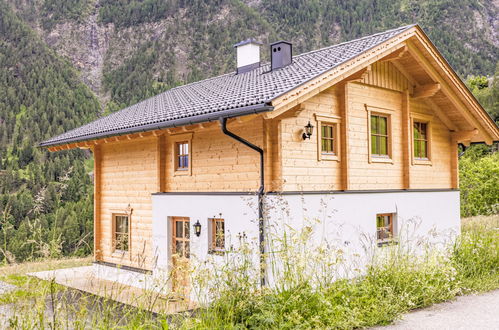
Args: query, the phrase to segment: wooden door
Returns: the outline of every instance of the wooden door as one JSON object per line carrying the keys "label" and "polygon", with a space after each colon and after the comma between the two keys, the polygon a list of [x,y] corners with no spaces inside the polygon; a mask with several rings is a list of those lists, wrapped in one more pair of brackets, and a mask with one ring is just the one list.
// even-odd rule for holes
{"label": "wooden door", "polygon": [[190,255],[190,219],[187,217],[172,217],[172,262],[173,266],[172,277],[172,288],[173,292],[187,299],[189,292],[189,277],[190,273],[189,271],[190,265],[189,261]]}

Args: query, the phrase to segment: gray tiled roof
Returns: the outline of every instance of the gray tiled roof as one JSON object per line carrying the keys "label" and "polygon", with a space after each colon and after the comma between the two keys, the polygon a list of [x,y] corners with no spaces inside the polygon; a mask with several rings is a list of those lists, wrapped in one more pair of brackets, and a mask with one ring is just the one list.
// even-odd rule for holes
{"label": "gray tiled roof", "polygon": [[205,121],[214,120],[221,116],[234,116],[271,110],[270,102],[280,95],[294,89],[302,84],[385,41],[414,26],[410,25],[391,30],[332,46],[295,56],[292,64],[280,69],[269,72],[270,65],[266,64],[255,70],[245,73],[236,75],[235,72],[174,88],[119,111],[45,141],[39,145],[46,146],[68,143],[115,135],[190,124]]}

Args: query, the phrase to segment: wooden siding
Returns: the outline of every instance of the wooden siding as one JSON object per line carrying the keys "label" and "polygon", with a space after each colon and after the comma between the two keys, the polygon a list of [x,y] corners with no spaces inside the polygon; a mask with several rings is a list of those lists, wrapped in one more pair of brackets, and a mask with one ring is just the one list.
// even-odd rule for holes
{"label": "wooden siding", "polygon": [[361,82],[366,84],[380,87],[388,89],[402,92],[410,88],[409,84],[407,80],[401,72],[397,70],[395,66],[389,61],[383,62],[376,62],[371,65],[371,69],[366,76],[364,76]]}
{"label": "wooden siding", "polygon": [[[451,165],[452,161],[451,151],[453,147],[449,130],[422,98],[417,100],[410,97],[411,85],[391,62],[378,62],[373,64],[370,71],[359,81],[343,83],[324,91],[302,103],[296,115],[281,120],[280,132],[282,160],[282,187],[284,191],[337,190],[416,189],[429,188],[451,188],[455,186],[452,182]],[[301,135],[304,126],[310,121],[316,126],[314,134],[320,134],[320,129],[314,122],[314,115],[332,115],[341,117],[341,149],[347,149],[346,153],[340,150],[341,155],[340,161],[317,160],[317,138],[303,141]],[[391,130],[391,162],[370,161],[369,152],[368,112],[365,107],[389,114]],[[431,117],[432,142],[431,162],[424,164],[413,164],[412,159],[412,135],[410,119],[413,113]]]}
{"label": "wooden siding", "polygon": [[[151,193],[157,192],[157,138],[150,137],[138,140],[116,143],[102,144],[101,149],[101,181],[100,230],[102,258],[101,260],[118,264],[150,269],[152,256],[151,240],[152,234],[152,206]],[[112,213],[127,213],[127,207],[131,207],[129,254],[114,253]]]}
{"label": "wooden siding", "polygon": [[[211,128],[194,130],[192,137],[192,175],[175,175],[173,165],[173,154],[171,150],[175,135],[167,136],[166,179],[166,191],[185,191],[189,192],[206,191],[237,191],[248,192],[258,190],[259,186],[260,158],[258,153],[241,143],[222,133],[219,126],[215,125]],[[258,118],[249,122],[239,123],[235,120],[228,123],[228,129],[236,134],[257,145],[263,147],[263,118]]]}
{"label": "wooden siding", "polygon": [[[329,160],[318,160],[317,135],[321,133],[313,114],[324,115],[333,115],[340,116],[338,104],[338,99],[334,87],[315,96],[304,102],[301,106],[302,110],[297,117],[293,117],[282,119],[281,125],[282,153],[282,174],[283,190],[288,191],[319,190],[341,190],[340,162]],[[304,127],[310,121],[315,126],[313,136],[309,139],[303,140],[302,135]]]}

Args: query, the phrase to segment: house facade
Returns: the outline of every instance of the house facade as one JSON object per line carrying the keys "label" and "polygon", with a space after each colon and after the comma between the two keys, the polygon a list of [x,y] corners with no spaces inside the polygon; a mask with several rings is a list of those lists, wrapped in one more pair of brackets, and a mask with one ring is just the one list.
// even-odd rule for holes
{"label": "house facade", "polygon": [[[412,25],[294,56],[290,42],[280,42],[270,45],[271,63],[260,64],[260,45],[252,39],[236,45],[238,67],[235,72],[173,89],[41,143],[52,151],[76,148],[90,149],[94,156],[94,245],[96,268],[101,276],[133,284],[133,274],[152,274],[153,278],[170,272],[178,265],[192,265],[207,258],[220,258],[242,238],[256,242],[255,253],[265,253],[269,246],[268,230],[288,226],[299,228],[308,219],[320,219],[320,235],[338,240],[356,250],[367,243],[359,237],[368,237],[375,248],[394,242],[406,221],[418,219],[417,234],[424,235],[433,230],[449,238],[459,233],[458,145],[479,142],[490,144],[499,139],[499,130],[417,24]],[[262,282],[270,282],[272,274],[263,264]],[[179,290],[187,284],[178,279],[170,289]]]}

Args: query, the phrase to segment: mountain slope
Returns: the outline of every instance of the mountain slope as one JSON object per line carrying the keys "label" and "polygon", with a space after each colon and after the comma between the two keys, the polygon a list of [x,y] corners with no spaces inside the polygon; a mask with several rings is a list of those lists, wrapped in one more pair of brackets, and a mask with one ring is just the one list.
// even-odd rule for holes
{"label": "mountain slope", "polygon": [[0,86],[0,260],[9,261],[26,259],[35,256],[50,254],[88,253],[92,230],[91,181],[84,166],[84,160],[90,156],[80,151],[53,153],[35,147],[39,141],[82,124],[96,117],[100,107],[98,101],[89,89],[80,80],[72,65],[58,56],[39,39],[36,34],[17,17],[4,2],[0,1]]}
{"label": "mountain slope", "polygon": [[[82,77],[105,104],[110,100],[107,111],[114,110],[176,85],[231,71],[235,66],[233,44],[249,37],[254,37],[267,44],[282,38],[293,42],[295,54],[380,31],[416,22],[422,26],[444,55],[463,78],[471,74],[492,75],[499,55],[499,0],[366,0],[346,1],[324,0],[96,0],[71,0],[73,7],[67,6],[67,0],[10,0],[12,5],[58,53],[69,58],[82,72]],[[269,57],[264,49],[264,59]],[[75,9],[81,14],[75,17]]]}

